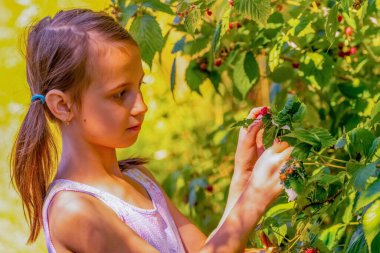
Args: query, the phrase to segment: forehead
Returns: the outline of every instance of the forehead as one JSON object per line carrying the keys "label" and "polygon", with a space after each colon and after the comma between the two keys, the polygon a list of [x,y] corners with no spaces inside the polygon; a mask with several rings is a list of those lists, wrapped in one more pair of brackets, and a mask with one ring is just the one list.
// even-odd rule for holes
{"label": "forehead", "polygon": [[115,84],[115,82],[132,81],[135,79],[140,77],[143,72],[139,48],[132,43],[126,42],[121,43],[98,41],[91,42],[90,50],[89,65],[89,70],[91,74],[91,83],[105,88],[110,85]]}

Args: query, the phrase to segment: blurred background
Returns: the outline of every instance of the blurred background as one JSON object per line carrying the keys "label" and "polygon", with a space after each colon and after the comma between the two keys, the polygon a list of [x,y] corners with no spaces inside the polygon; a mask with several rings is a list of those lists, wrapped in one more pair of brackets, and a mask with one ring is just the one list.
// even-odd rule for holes
{"label": "blurred background", "polygon": [[[201,88],[203,98],[196,93],[192,93],[184,83],[178,79],[174,93],[175,100],[170,90],[170,71],[173,58],[169,52],[165,54],[165,50],[170,50],[175,42],[166,44],[163,55],[167,55],[171,57],[163,57],[161,66],[154,62],[152,69],[144,65],[147,74],[143,88],[143,94],[149,109],[146,115],[144,124],[137,143],[131,148],[118,151],[118,157],[140,156],[150,158],[149,168],[160,182],[164,183],[166,189],[172,197],[175,190],[185,185],[183,178],[178,178],[177,170],[187,171],[192,169],[192,165],[196,164],[197,176],[202,175],[203,169],[210,173],[219,170],[228,180],[231,167],[212,169],[212,151],[199,144],[208,142],[205,132],[211,132],[223,119],[223,102],[216,96],[211,84],[205,83]],[[25,252],[47,252],[42,230],[36,243],[30,245],[26,245],[29,229],[23,214],[21,201],[11,184],[10,179],[9,159],[12,146],[17,132],[25,114],[28,109],[31,96],[26,80],[25,60],[23,56],[24,47],[22,38],[25,34],[25,28],[34,21],[48,15],[54,15],[58,10],[76,7],[90,8],[96,10],[103,10],[109,6],[110,1],[70,0],[49,1],[44,0],[0,0],[0,136],[0,191],[1,195],[0,208],[0,252],[14,253]],[[225,193],[216,191],[209,183],[213,178],[203,177],[197,179],[196,183],[208,190],[201,196],[205,201],[203,214],[200,218],[204,227],[213,227],[207,225],[214,224],[220,217],[222,204],[225,199]],[[192,209],[188,206],[189,197],[186,193],[177,195],[184,198],[176,200],[177,205],[184,214],[192,217],[196,223]],[[177,77],[184,76],[181,67],[181,62],[186,60],[178,58]],[[212,195],[214,199],[219,199],[219,205],[211,207],[207,199]],[[219,140],[225,136],[214,136]],[[191,201],[195,202],[195,198],[190,196]]]}

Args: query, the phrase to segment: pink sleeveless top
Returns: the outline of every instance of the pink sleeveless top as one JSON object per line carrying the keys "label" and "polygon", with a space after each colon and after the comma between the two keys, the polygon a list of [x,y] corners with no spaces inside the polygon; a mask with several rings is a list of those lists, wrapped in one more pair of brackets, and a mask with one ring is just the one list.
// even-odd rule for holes
{"label": "pink sleeveless top", "polygon": [[126,202],[116,196],[88,185],[73,181],[64,179],[54,180],[50,185],[43,206],[43,228],[48,251],[50,253],[57,253],[51,241],[48,220],[47,212],[49,205],[55,194],[61,191],[75,191],[89,194],[97,198],[112,209],[118,215],[120,219],[146,241],[162,253],[180,253],[185,252],[179,233],[167,206],[166,201],[160,188],[148,177],[137,169],[129,169],[123,173],[138,182],[146,189],[152,200],[154,209],[142,209]]}

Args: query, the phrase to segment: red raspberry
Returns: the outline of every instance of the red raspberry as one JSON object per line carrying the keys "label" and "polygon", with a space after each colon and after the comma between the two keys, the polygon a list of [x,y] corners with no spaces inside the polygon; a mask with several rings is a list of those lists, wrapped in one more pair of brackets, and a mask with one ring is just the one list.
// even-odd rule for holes
{"label": "red raspberry", "polygon": [[204,71],[207,70],[207,63],[204,62],[200,64],[200,69]]}
{"label": "red raspberry", "polygon": [[236,26],[237,28],[241,28],[243,26],[238,22],[236,22]]}
{"label": "red raspberry", "polygon": [[234,1],[233,0],[229,0],[229,4],[232,8],[234,5]]}
{"label": "red raspberry", "polygon": [[259,115],[262,115],[263,116],[267,114],[268,112],[268,107],[264,106],[266,107],[263,107],[260,111]]}
{"label": "red raspberry", "polygon": [[339,21],[337,22],[342,22],[343,20],[343,16],[342,15],[338,15],[337,20]]}
{"label": "red raspberry", "polygon": [[210,16],[212,15],[212,11],[208,8],[206,10],[207,15]]}
{"label": "red raspberry", "polygon": [[300,65],[298,62],[294,62],[293,64],[292,62],[292,67],[296,69],[298,69]]}
{"label": "red raspberry", "polygon": [[309,248],[305,250],[305,253],[319,253],[319,250],[313,248]]}
{"label": "red raspberry", "polygon": [[217,67],[221,66],[221,65],[223,61],[221,58],[217,58],[214,63],[216,67],[217,65]]}
{"label": "red raspberry", "polygon": [[351,47],[349,51],[350,55],[356,54],[357,50],[357,48],[355,47]]}
{"label": "red raspberry", "polygon": [[279,4],[278,6],[277,4],[277,11],[280,12],[283,10],[283,5]]}
{"label": "red raspberry", "polygon": [[293,174],[294,170],[294,168],[290,167],[286,169],[286,174],[291,175],[289,174]]}
{"label": "red raspberry", "polygon": [[229,28],[231,31],[234,27],[234,23],[229,23]]}
{"label": "red raspberry", "polygon": [[211,185],[207,185],[206,190],[209,192],[213,192],[213,186]]}
{"label": "red raspberry", "polygon": [[346,27],[345,30],[345,34],[348,36],[352,36],[352,35],[354,31],[352,27]]}

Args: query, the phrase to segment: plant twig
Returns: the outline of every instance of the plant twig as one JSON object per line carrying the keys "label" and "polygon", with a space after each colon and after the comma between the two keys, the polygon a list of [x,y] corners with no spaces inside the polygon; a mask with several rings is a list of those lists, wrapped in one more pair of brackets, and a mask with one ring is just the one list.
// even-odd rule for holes
{"label": "plant twig", "polygon": [[316,165],[325,166],[333,168],[346,169],[347,169],[346,167],[333,164],[327,163],[303,163],[303,165]]}
{"label": "plant twig", "polygon": [[315,151],[312,151],[314,154],[322,158],[322,157],[325,158],[329,159],[330,160],[342,163],[347,163],[347,161],[339,159],[334,158],[320,154]]}
{"label": "plant twig", "polygon": [[316,205],[320,205],[326,203],[332,203],[338,195],[339,196],[342,192],[342,190],[337,191],[333,196],[332,196],[323,201],[313,202],[308,204],[301,208],[301,211],[303,211],[309,207]]}

